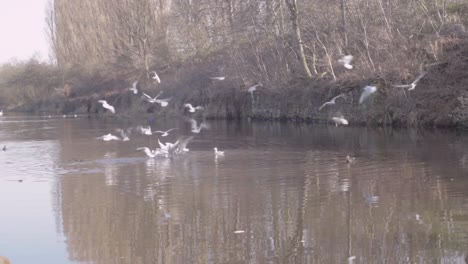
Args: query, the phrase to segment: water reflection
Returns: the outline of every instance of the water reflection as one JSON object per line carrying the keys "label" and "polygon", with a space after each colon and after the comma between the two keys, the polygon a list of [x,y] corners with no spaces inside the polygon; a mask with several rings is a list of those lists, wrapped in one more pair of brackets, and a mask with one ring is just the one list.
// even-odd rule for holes
{"label": "water reflection", "polygon": [[[368,130],[335,131],[324,128],[317,130],[302,127],[298,131],[281,125],[232,128],[217,126],[216,137],[211,141],[202,136],[193,141],[201,143],[185,156],[174,159],[145,159],[129,167],[144,167],[140,174],[134,174],[127,184],[142,185],[143,195],[139,194],[137,186],[125,194],[114,189],[110,193],[88,190],[89,197],[77,197],[64,201],[68,208],[74,208],[77,212],[64,213],[64,218],[73,219],[71,228],[79,228],[80,232],[67,234],[70,244],[75,240],[85,245],[75,252],[77,260],[108,263],[118,260],[122,263],[232,263],[241,262],[264,263],[345,263],[355,255],[355,263],[373,263],[383,261],[400,263],[451,261],[463,259],[465,239],[454,235],[454,228],[462,228],[451,218],[440,213],[453,210],[458,206],[448,201],[449,184],[445,177],[460,177],[462,168],[453,167],[449,172],[438,162],[428,162],[440,159],[440,154],[427,159],[427,153],[446,151],[453,155],[452,151],[431,136],[418,139],[431,141],[424,150],[414,148],[416,138],[393,132],[380,133]],[[88,187],[85,179],[64,177],[63,185],[82,194]],[[215,158],[211,151],[211,143],[228,150],[225,158]],[[350,165],[344,161],[345,153],[357,153],[357,162]],[[411,220],[407,217],[416,212],[423,220]],[[125,175],[125,168],[117,168],[117,175]],[[468,185],[466,181],[458,178],[458,184]]]}
{"label": "water reflection", "polygon": [[104,155],[105,158],[108,159],[104,164],[104,170],[105,180],[105,184],[109,186],[112,185],[116,185],[117,183],[117,178],[116,180],[117,174],[117,169],[116,164],[111,162],[110,159],[117,157],[115,152],[106,152]]}
{"label": "water reflection", "polygon": [[[407,131],[355,128],[315,127],[311,125],[286,125],[278,123],[239,123],[219,122],[212,124],[212,129],[196,136],[190,144],[190,153],[170,159],[149,159],[134,150],[142,146],[154,147],[157,142],[146,137],[136,137],[127,142],[104,143],[92,139],[115,126],[124,127],[134,125],[110,120],[76,119],[47,124],[57,128],[57,151],[54,171],[57,176],[53,194],[58,204],[56,220],[65,237],[70,261],[89,263],[349,263],[452,263],[463,263],[468,242],[468,208],[466,155],[467,137],[444,131]],[[215,145],[226,152],[225,157],[215,157],[212,150]],[[356,161],[351,164],[346,163],[345,155],[356,155]],[[168,122],[160,127],[173,127],[178,125]],[[44,139],[55,137],[44,134],[37,137]],[[31,136],[30,131],[17,137]],[[181,128],[179,134],[189,134]]]}

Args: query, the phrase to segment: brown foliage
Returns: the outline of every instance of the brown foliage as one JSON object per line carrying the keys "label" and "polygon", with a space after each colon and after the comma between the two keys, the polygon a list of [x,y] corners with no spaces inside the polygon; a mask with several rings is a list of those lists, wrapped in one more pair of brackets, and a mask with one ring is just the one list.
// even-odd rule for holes
{"label": "brown foliage", "polygon": [[449,0],[433,3],[427,0],[407,1],[396,0],[388,1],[364,1],[338,0],[329,1],[273,0],[250,1],[238,0],[212,1],[152,0],[108,1],[102,0],[84,1],[56,0],[49,16],[51,36],[56,57],[59,65],[80,65],[87,68],[103,65],[123,75],[149,79],[149,71],[163,67],[174,67],[178,65],[214,61],[224,61],[218,67],[226,74],[236,76],[236,85],[246,85],[253,79],[278,87],[290,79],[305,76],[315,78],[348,78],[349,74],[336,61],[342,55],[351,54],[355,56],[353,73],[357,76],[378,76],[398,80],[408,78],[418,71],[421,63],[438,62],[441,49],[436,45],[441,35],[463,37],[465,30],[467,4],[456,0]]}
{"label": "brown foliage", "polygon": [[55,88],[59,87],[61,82],[59,70],[58,68],[52,65],[41,63],[34,59],[28,60],[30,61],[13,64],[6,64],[0,67],[0,79],[2,80],[0,83],[0,99],[9,105],[17,105],[47,98],[54,94]]}
{"label": "brown foliage", "polygon": [[[125,90],[134,80],[139,80],[142,89],[164,90],[168,96],[176,96],[182,101],[191,99],[207,105],[226,96],[241,100],[239,94],[251,85],[262,82],[264,94],[285,96],[290,86],[301,89],[303,94],[325,99],[332,95],[336,89],[356,94],[366,81],[379,84],[381,98],[384,114],[376,119],[388,120],[401,115],[398,107],[407,112],[417,109],[421,103],[411,98],[407,100],[403,91],[391,88],[391,84],[410,83],[427,65],[440,65],[431,69],[436,74],[453,67],[447,78],[434,79],[430,74],[421,81],[421,85],[446,85],[448,96],[460,97],[459,85],[449,82],[455,79],[461,79],[462,73],[455,75],[457,65],[464,65],[466,61],[447,58],[447,54],[459,54],[468,37],[466,32],[468,3],[457,0],[432,1],[424,0],[407,1],[399,0],[384,1],[324,0],[311,1],[299,0],[203,0],[195,1],[173,0],[119,0],[115,1],[97,0],[55,0],[48,12],[49,33],[59,68],[61,79],[56,86],[64,91],[62,95],[74,98],[94,94],[105,95]],[[347,70],[336,61],[345,54],[354,54],[353,70]],[[155,86],[148,74],[155,69],[160,75],[162,83]],[[441,102],[418,89],[414,93],[431,99],[435,108]],[[214,82],[209,76],[227,76],[224,82]],[[20,85],[21,80],[8,78],[10,84]],[[251,107],[244,103],[232,103],[239,107]],[[40,97],[29,90],[30,97]],[[308,93],[311,88],[321,93]],[[428,93],[435,90],[426,89]]]}

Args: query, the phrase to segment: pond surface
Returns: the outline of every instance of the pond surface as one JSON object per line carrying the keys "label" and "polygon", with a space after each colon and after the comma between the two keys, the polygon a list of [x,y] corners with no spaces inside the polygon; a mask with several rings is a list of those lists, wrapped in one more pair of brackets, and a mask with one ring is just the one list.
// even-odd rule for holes
{"label": "pond surface", "polygon": [[[466,132],[379,129],[270,123],[211,122],[211,129],[198,133],[188,145],[189,153],[171,158],[148,158],[135,148],[146,146],[153,148],[158,146],[157,140],[175,142],[181,135],[190,135],[190,125],[182,120],[147,120],[142,123],[110,117],[37,117],[5,116],[0,118],[0,147],[6,145],[7,151],[0,151],[0,256],[5,256],[15,263],[313,263],[464,263],[468,248],[468,137]],[[132,134],[129,141],[102,141],[95,138],[122,128],[134,127],[138,125],[151,125],[153,130],[179,127],[167,137]],[[213,146],[225,151],[225,157],[214,158]],[[350,165],[345,161],[348,154],[357,158]]]}

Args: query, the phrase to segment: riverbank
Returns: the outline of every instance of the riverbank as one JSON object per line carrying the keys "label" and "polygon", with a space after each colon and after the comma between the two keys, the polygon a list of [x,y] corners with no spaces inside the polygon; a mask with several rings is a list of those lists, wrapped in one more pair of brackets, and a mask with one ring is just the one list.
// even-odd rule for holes
{"label": "riverbank", "polygon": [[[224,80],[214,80],[209,77],[207,68],[211,67],[182,66],[178,69],[161,74],[162,83],[142,80],[138,86],[139,92],[136,96],[129,89],[133,81],[130,75],[123,77],[116,74],[94,73],[81,78],[74,76],[68,80],[63,88],[37,100],[31,100],[19,106],[11,107],[9,111],[39,113],[82,114],[100,114],[106,112],[97,101],[103,98],[116,108],[118,115],[131,117],[149,114],[158,114],[171,116],[184,114],[187,110],[182,106],[186,103],[205,106],[203,116],[210,119],[228,119],[283,120],[328,123],[333,116],[342,115],[353,125],[454,127],[468,127],[468,41],[464,39],[448,42],[444,47],[445,52],[438,62],[423,65],[422,70],[428,72],[418,83],[414,90],[393,87],[392,84],[410,83],[421,73],[417,72],[408,74],[408,80],[395,80],[390,70],[386,75],[369,78],[358,77],[359,70],[342,71],[342,78],[335,80],[331,78],[294,78],[285,83],[263,84],[252,95],[247,91],[248,85],[239,86],[234,77],[229,76]],[[142,91],[153,96],[163,91],[163,97],[172,97],[169,106],[164,108],[141,99]],[[358,103],[362,88],[367,85],[375,85],[378,89],[376,93],[362,104]],[[339,94],[345,94],[344,99],[338,99],[336,105],[326,106],[319,112],[320,105]]]}
{"label": "riverbank", "polygon": [[[116,114],[127,117],[158,114],[167,116],[182,115],[187,112],[183,105],[188,102],[197,105],[205,105],[203,116],[209,119],[233,119],[276,120],[324,123],[330,121],[332,117],[341,114],[353,125],[403,126],[422,126],[445,127],[467,126],[467,117],[462,113],[468,110],[463,102],[468,99],[468,94],[461,89],[454,92],[454,90],[438,89],[436,85],[430,85],[437,81],[436,77],[429,76],[427,81],[422,81],[418,88],[409,92],[389,87],[382,86],[382,83],[377,83],[378,91],[375,95],[362,104],[357,103],[364,84],[354,84],[341,89],[333,87],[331,83],[324,82],[320,87],[308,87],[303,83],[292,85],[279,91],[271,91],[267,89],[260,89],[254,93],[253,98],[249,93],[233,88],[220,89],[208,97],[197,97],[190,93],[180,98],[167,91],[167,94],[173,98],[167,107],[163,108],[158,105],[151,104],[141,99],[141,95],[136,95],[129,91],[124,91],[104,96],[94,95],[87,97],[71,98],[57,97],[28,104],[12,109],[14,111],[37,113],[83,114],[102,114],[106,111],[97,101],[103,98],[116,108]],[[319,112],[319,107],[326,101],[342,92],[346,95],[344,99],[338,99],[336,105],[326,106]]]}

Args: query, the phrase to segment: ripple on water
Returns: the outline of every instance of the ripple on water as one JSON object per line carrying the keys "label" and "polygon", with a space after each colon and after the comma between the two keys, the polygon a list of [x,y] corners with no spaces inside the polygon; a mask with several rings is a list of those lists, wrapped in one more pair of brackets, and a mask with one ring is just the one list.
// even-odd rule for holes
{"label": "ripple on water", "polygon": [[46,141],[9,141],[4,143],[8,145],[8,150],[0,152],[0,167],[3,169],[0,178],[5,180],[20,179],[32,181],[52,180],[55,176],[55,164],[58,158],[59,148],[58,142],[53,140],[48,140]]}

